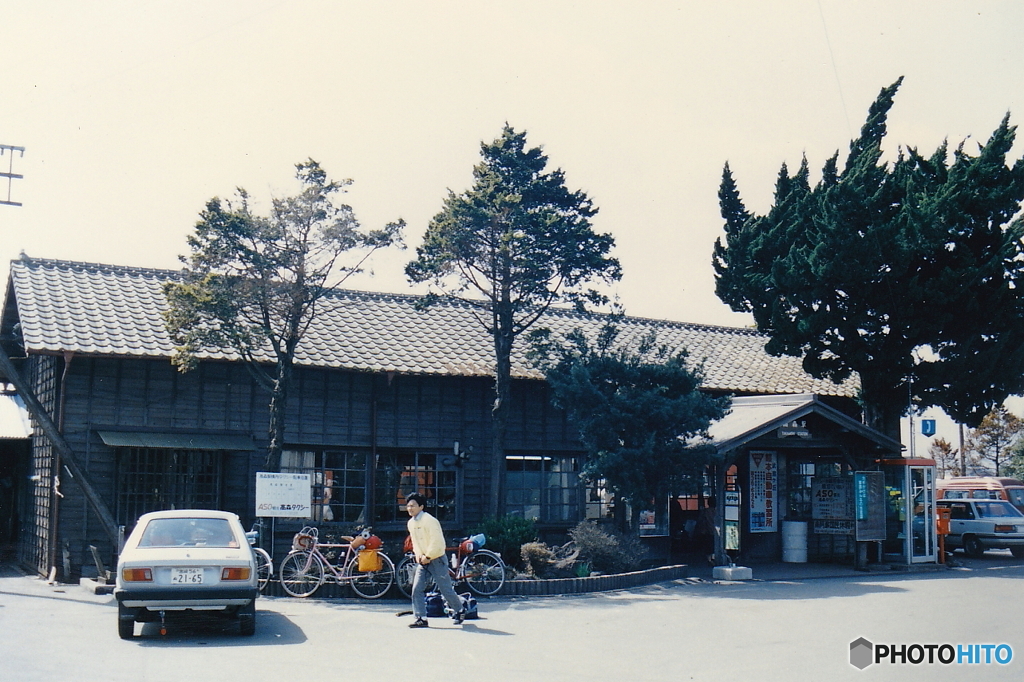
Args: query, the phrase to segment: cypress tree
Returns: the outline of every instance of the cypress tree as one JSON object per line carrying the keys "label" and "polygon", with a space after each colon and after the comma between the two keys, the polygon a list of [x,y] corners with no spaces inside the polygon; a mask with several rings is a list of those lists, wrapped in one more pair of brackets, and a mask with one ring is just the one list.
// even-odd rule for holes
{"label": "cypress tree", "polygon": [[975,155],[960,144],[951,155],[945,142],[928,158],[913,148],[901,149],[893,163],[881,161],[888,114],[902,78],[880,92],[839,173],[838,153],[824,163],[819,184],[809,187],[806,159],[792,176],[784,163],[777,180],[774,204],[765,216],[741,213],[742,201],[727,165],[719,197],[726,228],[725,242],[716,243],[714,258],[718,296],[735,310],[752,312],[758,327],[772,337],[766,347],[772,354],[802,356],[805,369],[816,377],[842,381],[853,372],[859,373],[867,423],[898,439],[899,420],[911,403],[917,407],[939,406],[958,421],[974,426],[1009,395],[1024,391],[1024,246],[1024,223],[1015,217],[1024,198],[1024,162],[1006,163],[1016,132],[1007,117]]}

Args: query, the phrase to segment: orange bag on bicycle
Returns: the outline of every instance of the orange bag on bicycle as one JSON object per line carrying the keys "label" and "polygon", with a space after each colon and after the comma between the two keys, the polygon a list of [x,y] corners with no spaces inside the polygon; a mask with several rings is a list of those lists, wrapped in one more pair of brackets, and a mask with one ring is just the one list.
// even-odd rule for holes
{"label": "orange bag on bicycle", "polygon": [[363,549],[358,552],[357,561],[357,569],[361,572],[373,572],[381,570],[382,566],[382,559],[380,558],[378,550],[372,549]]}

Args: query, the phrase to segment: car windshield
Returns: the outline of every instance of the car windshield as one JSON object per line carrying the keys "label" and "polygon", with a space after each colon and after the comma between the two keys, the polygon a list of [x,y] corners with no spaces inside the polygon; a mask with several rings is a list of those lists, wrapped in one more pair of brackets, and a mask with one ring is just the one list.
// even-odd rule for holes
{"label": "car windshield", "polygon": [[179,546],[234,547],[240,546],[227,519],[207,518],[158,518],[149,521],[139,542],[139,547],[170,547]]}
{"label": "car windshield", "polygon": [[990,501],[980,502],[975,502],[979,516],[983,518],[990,517],[1020,517],[1024,516],[1023,514],[1009,503],[1004,501]]}
{"label": "car windshield", "polygon": [[1020,488],[1009,488],[1007,491],[1010,502],[1018,507],[1024,506],[1024,489]]}

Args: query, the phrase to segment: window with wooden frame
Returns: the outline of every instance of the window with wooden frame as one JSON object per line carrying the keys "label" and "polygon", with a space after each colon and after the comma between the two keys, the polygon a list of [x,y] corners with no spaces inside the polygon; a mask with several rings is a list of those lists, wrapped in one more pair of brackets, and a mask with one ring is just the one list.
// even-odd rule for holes
{"label": "window with wooden frame", "polygon": [[221,504],[222,475],[224,452],[220,450],[202,450],[131,447],[117,448],[118,476],[116,515],[118,524],[133,527],[138,517],[147,512],[174,509],[219,509]]}
{"label": "window with wooden frame", "polygon": [[506,456],[506,492],[505,507],[506,513],[536,520],[542,523],[575,523],[579,521],[581,509],[580,498],[582,486],[579,476],[579,457],[549,454],[511,454]]}
{"label": "window with wooden frame", "polygon": [[375,523],[405,523],[409,518],[405,508],[405,496],[412,492],[421,492],[427,499],[427,511],[443,523],[450,522],[458,523],[456,461],[450,452],[444,453],[392,450],[382,450],[377,453]]}
{"label": "window with wooden frame", "polygon": [[312,506],[310,518],[315,521],[338,522],[354,524],[365,524],[366,491],[367,485],[367,452],[352,450],[314,449],[289,449],[282,452],[281,473],[310,473]]}

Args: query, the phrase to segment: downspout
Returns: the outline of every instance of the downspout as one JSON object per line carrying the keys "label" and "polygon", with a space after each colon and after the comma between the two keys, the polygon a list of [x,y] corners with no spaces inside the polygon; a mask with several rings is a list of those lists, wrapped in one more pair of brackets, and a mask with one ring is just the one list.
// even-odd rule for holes
{"label": "downspout", "polygon": [[[50,521],[50,532],[48,554],[48,561],[51,576],[55,575],[58,565],[60,502],[63,495],[60,491],[60,479],[63,463],[59,448],[53,447],[52,451]],[[66,384],[69,368],[74,356],[74,352],[66,351],[64,355],[64,363],[58,390],[59,392],[56,413],[58,432],[63,436],[66,399]],[[61,569],[60,573],[62,580],[68,579],[65,562],[60,561]]]}
{"label": "downspout", "polygon": [[371,374],[371,430],[370,439],[371,453],[367,483],[368,488],[366,509],[367,513],[366,525],[372,525],[375,521],[376,470],[378,465],[377,452],[377,418],[378,414],[377,395],[377,382],[376,375]]}

